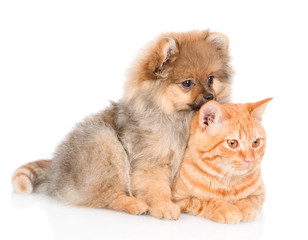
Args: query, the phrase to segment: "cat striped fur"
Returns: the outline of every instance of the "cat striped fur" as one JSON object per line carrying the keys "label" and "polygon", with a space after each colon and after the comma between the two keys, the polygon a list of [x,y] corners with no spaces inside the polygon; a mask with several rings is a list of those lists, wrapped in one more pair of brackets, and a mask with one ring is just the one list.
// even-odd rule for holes
{"label": "cat striped fur", "polygon": [[173,187],[173,199],[178,205],[183,212],[210,219],[214,221],[225,223],[236,223],[242,221],[252,221],[256,216],[264,201],[265,195],[265,190],[261,175],[261,171],[260,164],[265,151],[266,141],[266,135],[264,129],[261,125],[261,118],[267,104],[271,99],[270,98],[256,103],[240,104],[222,104],[212,101],[205,104],[194,118],[191,127],[191,135],[180,170]]}
{"label": "cat striped fur", "polygon": [[33,192],[36,187],[40,185],[45,179],[45,174],[46,170],[51,164],[51,160],[39,160],[37,161],[31,162],[24,165],[19,168],[13,173],[12,180],[13,188],[14,188],[16,192],[24,193],[28,194]]}

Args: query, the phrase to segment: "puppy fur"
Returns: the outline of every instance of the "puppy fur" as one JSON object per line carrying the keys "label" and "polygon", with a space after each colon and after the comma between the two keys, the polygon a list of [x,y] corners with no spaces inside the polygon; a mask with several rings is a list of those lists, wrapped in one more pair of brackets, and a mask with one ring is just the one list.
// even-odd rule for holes
{"label": "puppy fur", "polygon": [[107,208],[134,214],[143,214],[147,212],[156,217],[167,219],[178,219],[180,212],[180,208],[171,201],[171,185],[179,169],[183,156],[189,135],[189,128],[192,117],[202,104],[213,98],[222,103],[227,101],[230,95],[231,71],[229,64],[228,41],[227,36],[207,30],[182,33],[167,33],[160,36],[145,49],[142,55],[131,68],[125,87],[124,95],[122,99],[105,110],[87,118],[75,127],[58,147],[52,160],[41,160],[29,163],[17,169],[13,175],[13,186],[16,191],[26,193],[37,192],[47,194],[65,203],[69,204],[99,208]]}

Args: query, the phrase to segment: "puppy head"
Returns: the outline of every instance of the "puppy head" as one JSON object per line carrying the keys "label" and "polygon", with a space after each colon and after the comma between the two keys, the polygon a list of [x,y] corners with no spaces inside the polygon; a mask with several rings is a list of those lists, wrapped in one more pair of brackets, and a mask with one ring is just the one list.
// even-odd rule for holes
{"label": "puppy head", "polygon": [[196,31],[184,33],[169,33],[161,35],[156,41],[152,43],[144,55],[137,62],[126,85],[126,99],[137,99],[143,96],[150,100],[167,114],[171,114],[177,111],[185,111],[198,110],[205,102],[213,99],[222,102],[226,102],[230,94],[231,75],[232,71],[229,65],[228,40],[224,34],[206,31]]}

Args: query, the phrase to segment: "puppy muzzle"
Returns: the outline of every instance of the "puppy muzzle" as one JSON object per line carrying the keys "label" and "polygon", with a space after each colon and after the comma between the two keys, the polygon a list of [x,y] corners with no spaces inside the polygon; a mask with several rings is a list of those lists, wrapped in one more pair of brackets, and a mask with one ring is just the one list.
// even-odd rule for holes
{"label": "puppy muzzle", "polygon": [[197,111],[201,108],[202,105],[211,100],[216,100],[216,97],[212,94],[205,94],[203,97],[203,98],[200,102],[196,104],[196,103],[189,104],[189,106],[190,106],[192,110]]}

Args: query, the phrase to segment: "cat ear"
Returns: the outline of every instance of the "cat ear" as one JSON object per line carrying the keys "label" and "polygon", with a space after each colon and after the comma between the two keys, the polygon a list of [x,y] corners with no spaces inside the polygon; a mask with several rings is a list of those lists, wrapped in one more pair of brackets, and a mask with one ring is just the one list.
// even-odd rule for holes
{"label": "cat ear", "polygon": [[212,125],[217,123],[220,122],[222,114],[219,104],[215,101],[210,101],[208,102],[202,106],[199,112],[199,124],[202,128],[206,129]]}
{"label": "cat ear", "polygon": [[215,32],[211,32],[209,36],[210,41],[216,46],[218,50],[224,50],[224,51],[228,50],[229,46],[229,41],[227,36],[221,33]]}
{"label": "cat ear", "polygon": [[262,120],[262,116],[264,112],[269,101],[270,101],[274,98],[268,98],[266,99],[265,99],[255,103],[251,103],[248,105],[249,109],[250,112],[252,117],[254,117],[257,121],[261,122]]}

